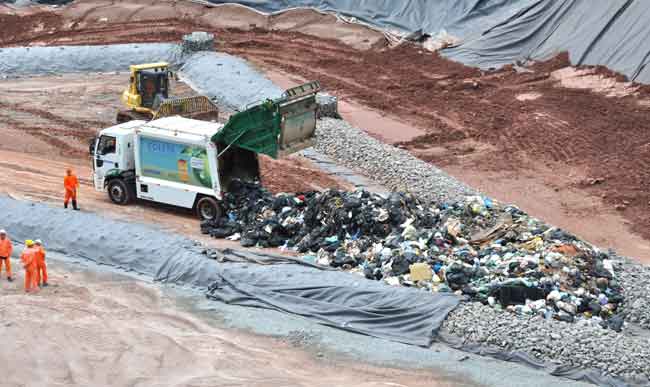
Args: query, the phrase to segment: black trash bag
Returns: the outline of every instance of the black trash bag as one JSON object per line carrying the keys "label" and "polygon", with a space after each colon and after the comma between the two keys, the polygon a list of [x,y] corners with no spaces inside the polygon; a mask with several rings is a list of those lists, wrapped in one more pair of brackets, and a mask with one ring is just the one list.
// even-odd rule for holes
{"label": "black trash bag", "polygon": [[473,298],[477,296],[478,292],[479,291],[475,288],[471,286],[467,285],[464,285],[461,290],[463,294]]}
{"label": "black trash bag", "polygon": [[597,316],[601,314],[602,308],[598,301],[594,300],[588,303],[588,307],[590,310],[593,316]]}
{"label": "black trash bag", "polygon": [[521,284],[506,284],[508,285],[503,285],[496,288],[491,291],[491,296],[500,302],[503,308],[510,305],[524,305],[527,299],[528,300],[536,301],[535,300],[545,299],[547,295],[543,290],[537,287],[531,287]]}
{"label": "black trash bag", "polygon": [[341,248],[336,251],[334,258],[330,264],[333,267],[341,267],[348,264],[351,268],[357,266],[357,261],[352,257],[346,254],[344,249]]}
{"label": "black trash bag", "polygon": [[406,274],[410,272],[410,264],[411,264],[407,258],[403,255],[401,255],[393,258],[393,262],[391,267],[393,275],[401,275]]}
{"label": "black trash bag", "polygon": [[462,271],[458,271],[456,272],[449,272],[445,273],[446,280],[452,290],[460,290],[461,288],[469,283],[469,279],[467,275]]}
{"label": "black trash bag", "polygon": [[344,206],[345,210],[349,211],[354,209],[358,209],[362,204],[361,199],[357,198],[353,196],[348,196],[350,197],[347,197],[344,203]]}
{"label": "black trash bag", "polygon": [[340,241],[335,241],[337,242],[329,243],[330,244],[326,243],[322,247],[326,252],[333,253],[342,246]]}
{"label": "black trash bag", "polygon": [[281,235],[277,234],[275,234],[269,239],[268,240],[268,245],[271,247],[279,247],[285,245],[286,241],[287,241],[286,238]]}
{"label": "black trash bag", "polygon": [[242,237],[240,240],[240,244],[244,247],[252,247],[256,245],[257,243],[257,241],[251,238],[246,237]]}
{"label": "black trash bag", "polygon": [[225,238],[233,234],[233,230],[229,228],[214,228],[209,231],[211,237],[218,238]]}

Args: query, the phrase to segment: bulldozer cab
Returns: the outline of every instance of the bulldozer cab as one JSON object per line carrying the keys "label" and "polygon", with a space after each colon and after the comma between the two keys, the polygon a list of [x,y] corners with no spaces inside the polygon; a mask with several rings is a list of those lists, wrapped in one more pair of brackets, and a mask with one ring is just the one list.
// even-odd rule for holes
{"label": "bulldozer cab", "polygon": [[155,63],[134,65],[130,65],[130,81],[128,89],[124,91],[121,97],[123,103],[127,109],[118,111],[116,119],[117,123],[121,123],[136,119],[141,120],[149,120],[176,115],[208,121],[216,121],[218,117],[218,108],[207,96],[196,96],[177,98],[170,98],[170,77],[169,64],[165,62]]}
{"label": "bulldozer cab", "polygon": [[169,72],[167,63],[163,62],[160,63],[147,64],[131,66],[131,89],[133,94],[140,96],[140,104],[136,107],[141,107],[154,110],[157,97],[159,102],[169,97]]}
{"label": "bulldozer cab", "polygon": [[136,76],[138,93],[141,97],[141,103],[142,107],[153,109],[156,101],[156,97],[161,98],[168,98],[169,92],[169,81],[167,73],[151,71],[141,71]]}

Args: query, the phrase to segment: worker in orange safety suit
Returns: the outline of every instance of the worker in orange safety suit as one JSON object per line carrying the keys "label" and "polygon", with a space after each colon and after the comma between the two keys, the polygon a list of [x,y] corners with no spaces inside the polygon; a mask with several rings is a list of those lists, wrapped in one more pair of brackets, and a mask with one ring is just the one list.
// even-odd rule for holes
{"label": "worker in orange safety suit", "polygon": [[48,280],[47,269],[45,259],[46,254],[41,241],[37,239],[34,242],[34,247],[36,250],[36,256],[37,260],[36,267],[36,281],[39,287],[44,287],[48,286]]}
{"label": "worker in orange safety suit", "polygon": [[7,273],[7,281],[13,281],[11,267],[11,256],[13,248],[11,241],[9,239],[5,230],[0,230],[0,273],[1,275],[3,264],[5,268]]}
{"label": "worker in orange safety suit", "polygon": [[26,240],[25,243],[26,247],[21,255],[21,260],[23,267],[25,270],[25,292],[37,292],[38,288],[36,280],[37,266],[37,254],[38,250],[34,248],[34,242],[31,240]]}
{"label": "worker in orange safety suit", "polygon": [[69,201],[72,201],[73,209],[76,210],[80,210],[77,206],[77,192],[79,187],[79,183],[77,177],[73,174],[71,169],[69,167],[66,171],[66,175],[64,178],[64,185],[65,191],[64,204],[64,208],[67,208]]}

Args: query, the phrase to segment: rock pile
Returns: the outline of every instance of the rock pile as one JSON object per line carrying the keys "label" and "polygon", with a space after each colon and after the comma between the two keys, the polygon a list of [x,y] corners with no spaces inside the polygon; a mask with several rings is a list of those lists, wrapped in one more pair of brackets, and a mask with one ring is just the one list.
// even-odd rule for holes
{"label": "rock pile", "polygon": [[472,196],[453,204],[429,204],[410,194],[394,193],[387,198],[363,191],[352,192],[334,191],[272,195],[257,184],[238,182],[223,199],[227,216],[217,221],[202,223],[202,232],[218,238],[239,239],[243,246],[280,247],[306,254],[305,258],[323,264],[361,273],[370,279],[383,280],[392,285],[414,286],[435,292],[456,292],[496,309],[506,309],[518,315],[526,315],[571,322],[577,319],[588,319],[592,323],[620,331],[624,320],[619,314],[623,300],[622,289],[616,277],[610,255],[559,229],[551,227],[529,216],[514,206],[503,206],[482,196]]}
{"label": "rock pile", "polygon": [[201,31],[197,31],[183,36],[181,45],[183,54],[188,55],[196,52],[205,51],[214,51],[214,35],[206,32]]}
{"label": "rock pile", "polygon": [[501,312],[486,305],[474,302],[461,304],[449,315],[443,326],[442,331],[461,338],[464,343],[476,343],[498,348],[503,351],[519,353],[523,352],[536,359],[568,367],[595,368],[601,370],[604,374],[622,377],[630,381],[630,385],[648,385],[650,381],[650,349],[648,345],[648,339],[641,336],[624,333],[618,333],[610,329],[604,329],[592,319],[581,319],[572,324],[533,315],[515,315]]}

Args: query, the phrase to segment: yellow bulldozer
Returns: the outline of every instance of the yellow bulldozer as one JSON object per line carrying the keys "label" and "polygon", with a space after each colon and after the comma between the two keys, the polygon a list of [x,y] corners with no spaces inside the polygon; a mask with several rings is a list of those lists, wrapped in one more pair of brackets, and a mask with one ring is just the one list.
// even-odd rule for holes
{"label": "yellow bulldozer", "polygon": [[169,64],[165,62],[133,65],[130,66],[130,81],[128,89],[122,93],[121,99],[127,109],[118,111],[116,121],[121,123],[133,120],[149,120],[176,115],[207,121],[216,121],[218,117],[218,108],[207,96],[196,96],[176,98],[170,98],[170,80],[172,73],[169,69]]}

